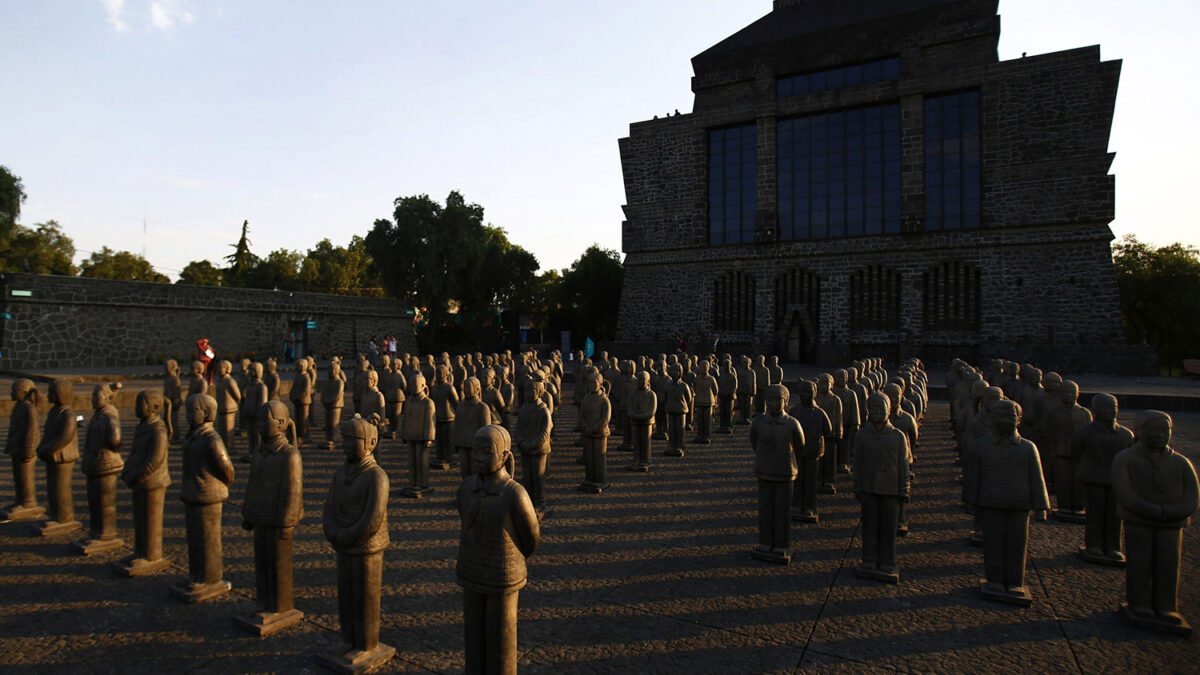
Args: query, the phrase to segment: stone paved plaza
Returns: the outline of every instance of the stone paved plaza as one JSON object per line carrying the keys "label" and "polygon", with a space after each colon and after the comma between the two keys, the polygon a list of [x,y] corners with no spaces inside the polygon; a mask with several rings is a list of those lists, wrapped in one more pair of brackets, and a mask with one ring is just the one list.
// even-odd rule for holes
{"label": "stone paved plaza", "polygon": [[[656,456],[649,475],[623,471],[630,454],[609,451],[611,489],[598,497],[575,491],[583,473],[573,435],[576,409],[564,404],[555,414],[554,450],[548,472],[550,515],[542,524],[542,545],[529,562],[530,581],[520,598],[519,653],[523,672],[1127,672],[1136,671],[1195,672],[1200,656],[1196,638],[1177,639],[1129,627],[1115,611],[1124,594],[1123,570],[1087,566],[1076,557],[1083,527],[1051,521],[1032,525],[1028,582],[1035,604],[1027,609],[982,601],[977,586],[983,571],[981,549],[965,545],[970,519],[958,506],[959,486],[944,402],[935,402],[925,420],[910,511],[911,534],[899,544],[902,581],[897,587],[861,580],[852,573],[859,554],[857,505],[843,475],[837,496],[821,496],[821,524],[793,526],[796,556],[787,568],[754,560],[757,495],[745,425],[707,446],[690,445],[682,460]],[[186,573],[183,515],[178,497],[179,453],[173,446],[163,545],[174,567],[154,578],[119,578],[107,564],[129,554],[133,535],[129,491],[120,487],[118,509],[124,548],[87,559],[72,553],[66,544],[84,532],[45,539],[29,535],[27,524],[0,524],[0,670],[7,672],[321,672],[312,656],[338,644],[335,559],[321,532],[320,519],[325,493],[341,454],[304,446],[306,515],[297,532],[295,559],[296,606],[307,615],[302,625],[262,640],[235,629],[233,616],[253,609],[252,538],[238,526],[248,466],[240,463],[224,519],[226,575],[235,593],[203,605],[186,606],[168,597],[167,588]],[[382,640],[399,651],[382,672],[462,671],[461,595],[454,574],[459,522],[450,502],[458,481],[457,469],[434,473],[434,496],[421,502],[393,496],[388,512],[393,545],[385,554]],[[1195,525],[1185,531],[1181,612],[1200,622],[1200,543]],[[1174,447],[1200,460],[1200,413],[1177,413]],[[395,490],[406,483],[407,467],[399,442],[385,441],[379,456]],[[87,523],[84,482],[76,468],[76,516]],[[11,499],[12,481],[7,465],[0,472],[0,497]],[[121,410],[126,439],[132,438],[133,411]],[[44,470],[38,465],[39,501],[44,500]],[[244,454],[246,439],[238,438],[232,456]],[[1134,411],[1121,411],[1127,425]]]}

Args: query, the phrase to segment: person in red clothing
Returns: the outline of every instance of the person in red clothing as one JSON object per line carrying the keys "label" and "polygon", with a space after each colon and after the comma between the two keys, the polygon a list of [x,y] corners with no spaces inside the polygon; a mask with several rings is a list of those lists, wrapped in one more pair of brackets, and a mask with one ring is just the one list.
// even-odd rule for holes
{"label": "person in red clothing", "polygon": [[197,355],[196,360],[204,364],[204,373],[209,385],[212,385],[215,366],[215,352],[211,347],[207,338],[201,338],[196,341],[197,347]]}

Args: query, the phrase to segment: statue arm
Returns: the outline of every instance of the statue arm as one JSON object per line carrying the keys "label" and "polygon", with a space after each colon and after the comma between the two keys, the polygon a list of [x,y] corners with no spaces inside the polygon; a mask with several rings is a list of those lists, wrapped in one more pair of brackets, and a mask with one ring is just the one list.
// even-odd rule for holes
{"label": "statue arm", "polygon": [[1117,503],[1140,518],[1151,520],[1160,520],[1163,516],[1163,511],[1161,507],[1144,499],[1135,490],[1130,472],[1133,457],[1132,453],[1123,450],[1115,457],[1111,468],[1112,488],[1114,497]]}
{"label": "statue arm", "polygon": [[210,440],[210,455],[212,466],[215,468],[214,475],[226,485],[231,485],[234,477],[234,467],[223,442],[219,436],[214,435]]}
{"label": "statue arm", "polygon": [[1163,519],[1178,521],[1191,517],[1200,505],[1200,490],[1197,483],[1197,478],[1194,467],[1181,454],[1176,456],[1183,460],[1181,464],[1180,479],[1182,483],[1183,493],[1180,499],[1171,504],[1163,506]]}
{"label": "statue arm", "polygon": [[353,525],[340,532],[340,539],[337,543],[342,546],[355,546],[367,543],[375,533],[379,531],[386,521],[387,503],[389,491],[389,483],[385,473],[381,470],[370,472],[367,500],[364,501],[363,511]]}
{"label": "statue arm", "polygon": [[287,452],[280,483],[280,489],[284,491],[283,498],[278,500],[280,510],[277,514],[277,521],[283,527],[292,527],[299,523],[303,515],[302,462],[299,451],[294,448]]}
{"label": "statue arm", "polygon": [[912,459],[912,455],[907,436],[901,432],[897,436],[903,447],[903,451],[897,454],[897,477],[898,475],[897,493],[901,498],[906,499],[910,496],[911,485],[910,466]]}
{"label": "statue arm", "polygon": [[121,434],[119,421],[113,415],[106,415],[105,420],[106,428],[104,441],[107,447],[115,451],[119,450],[121,446]]}
{"label": "statue arm", "polygon": [[540,542],[540,529],[536,512],[530,498],[524,488],[517,485],[514,491],[515,503],[511,512],[511,519],[513,527],[513,541],[523,556],[527,558],[534,553]]}

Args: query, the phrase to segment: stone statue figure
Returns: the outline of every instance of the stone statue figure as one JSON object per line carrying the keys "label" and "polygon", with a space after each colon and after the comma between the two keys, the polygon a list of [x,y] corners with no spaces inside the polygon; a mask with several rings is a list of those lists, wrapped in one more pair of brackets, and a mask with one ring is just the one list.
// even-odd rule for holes
{"label": "stone statue figure", "polygon": [[236,418],[242,396],[242,392],[232,374],[232,363],[227,360],[221,360],[218,367],[219,376],[215,384],[215,389],[218,408],[215,429],[221,437],[226,448],[232,447],[232,439],[236,424]]}
{"label": "stone statue figure", "polygon": [[1191,634],[1191,627],[1179,612],[1177,602],[1183,528],[1200,505],[1200,491],[1195,470],[1190,461],[1170,447],[1173,423],[1169,414],[1152,410],[1146,412],[1140,423],[1136,443],[1116,454],[1111,467],[1113,492],[1117,503],[1117,514],[1125,523],[1127,601],[1122,607],[1124,615],[1135,625],[1182,634]]}
{"label": "stone statue figure", "polygon": [[1054,490],[1057,500],[1055,518],[1066,522],[1085,523],[1085,507],[1083,482],[1078,470],[1078,463],[1073,454],[1073,441],[1079,429],[1093,421],[1091,413],[1077,403],[1079,388],[1074,381],[1066,380],[1057,386],[1056,397],[1050,400],[1043,412],[1043,446],[1038,449],[1052,458],[1055,478]]}
{"label": "stone statue figure", "polygon": [[76,415],[72,407],[74,397],[72,383],[62,380],[53,380],[48,387],[48,400],[52,407],[45,418],[43,435],[35,453],[46,465],[47,495],[49,519],[35,524],[35,531],[42,536],[49,536],[71,532],[82,526],[75,518],[72,485],[72,474],[74,466],[80,456],[78,445]]}
{"label": "stone statue figure", "polygon": [[430,392],[429,397],[433,401],[435,410],[435,432],[436,454],[430,461],[430,468],[441,470],[449,470],[453,457],[453,440],[452,427],[456,417],[456,409],[460,398],[452,380],[453,376],[448,365],[443,364],[437,368],[437,382]]}
{"label": "stone statue figure", "polygon": [[974,442],[978,452],[972,484],[976,489],[969,502],[979,510],[984,533],[983,547],[986,579],[980,586],[984,598],[1026,606],[1033,602],[1024,582],[1031,511],[1046,511],[1050,506],[1037,447],[1017,432],[1021,410],[1013,401],[1003,400],[992,405],[994,434],[980,437]]}
{"label": "stone statue figure", "polygon": [[[609,398],[612,411],[612,421],[622,438],[622,442],[618,448],[619,452],[632,450],[631,434],[629,428],[627,401],[628,397],[632,393],[635,382],[634,376],[635,366],[633,361],[618,361],[618,367],[614,376],[612,391]],[[607,445],[607,436],[605,441]]]}
{"label": "stone statue figure", "polygon": [[176,359],[167,359],[164,364],[163,392],[164,398],[170,405],[170,414],[165,417],[164,421],[168,423],[168,427],[171,432],[171,441],[177,441],[179,436],[179,422],[178,417],[184,404],[182,383],[180,377],[180,369]]}
{"label": "stone statue figure", "polygon": [[[279,400],[280,380],[277,370],[277,361],[275,357],[270,357],[266,360],[265,367],[266,372],[262,376],[263,382],[267,390],[267,400],[272,401]],[[250,428],[250,433],[254,434],[258,433],[256,428]]]}
{"label": "stone statue figure", "polygon": [[302,476],[302,462],[299,450],[287,441],[286,434],[292,425],[286,406],[279,401],[268,401],[259,411],[257,421],[261,442],[253,456],[242,508],[243,529],[253,530],[257,612],[253,615],[236,617],[239,627],[261,636],[267,636],[296,624],[303,618],[303,613],[293,607],[293,575],[292,556],[294,529],[303,517]]}
{"label": "stone statue figure", "polygon": [[693,385],[694,393],[694,413],[697,435],[693,442],[707,445],[711,444],[713,410],[717,403],[719,392],[718,380],[710,374],[710,365],[708,361],[701,361],[698,366],[698,374]]}
{"label": "stone statue figure", "polygon": [[543,400],[544,387],[540,381],[533,380],[527,383],[526,402],[519,408],[516,427],[516,439],[522,460],[522,481],[538,514],[539,519],[545,515],[545,474],[548,456],[551,452],[551,432],[553,428],[551,415]]}
{"label": "stone statue figure", "polygon": [[396,653],[395,648],[379,642],[383,554],[390,542],[387,521],[389,483],[386,473],[375,461],[374,451],[378,443],[378,426],[356,416],[342,424],[341,441],[346,460],[335,472],[324,506],[322,522],[325,536],[336,552],[339,626],[344,644],[330,653],[316,656],[319,662],[337,672],[367,672],[390,660]]}
{"label": "stone statue figure", "polygon": [[[251,359],[242,357],[239,361],[239,371],[233,375],[234,380],[243,399],[252,377],[252,363]],[[236,417],[236,435],[240,436],[245,434],[246,430],[242,416],[242,407],[239,401]]]}
{"label": "stone statue figure", "polygon": [[581,404],[580,413],[584,446],[585,472],[585,481],[579,485],[578,490],[598,494],[608,487],[606,468],[606,456],[612,408],[608,399],[601,391],[599,379],[593,376],[587,380],[587,392]]}
{"label": "stone statue figure", "polygon": [[854,438],[862,423],[862,418],[865,414],[864,406],[860,406],[856,392],[848,387],[848,381],[849,375],[847,369],[840,369],[833,372],[834,384],[832,391],[842,402],[842,434],[837,447],[837,458],[836,463],[838,471],[842,473],[850,473],[850,451],[853,446]]}
{"label": "stone statue figure", "polygon": [[193,361],[191,367],[191,372],[188,389],[188,395],[199,393],[208,393],[209,383],[205,373],[206,367],[204,363],[200,361]]}
{"label": "stone statue figure", "polygon": [[666,388],[663,404],[666,408],[668,428],[667,435],[668,446],[663,452],[664,456],[683,457],[685,453],[685,417],[691,409],[694,399],[692,388],[682,378],[683,370],[679,364],[674,364],[669,367],[670,381]]}
{"label": "stone statue figure", "polygon": [[765,409],[765,390],[770,384],[770,372],[766,365],[765,355],[761,354],[757,354],[754,359],[751,369],[755,375],[754,382],[755,386],[754,395],[754,414],[758,415],[763,413]]}
{"label": "stone statue figure", "polygon": [[312,384],[307,372],[308,368],[308,363],[306,359],[299,359],[296,363],[296,372],[293,378],[289,397],[296,415],[294,421],[299,442],[309,438],[309,411],[312,399]]}
{"label": "stone statue figure", "polygon": [[368,370],[366,374],[366,381],[360,398],[362,406],[356,410],[360,418],[369,423],[376,425],[381,431],[386,428],[386,401],[384,395],[379,388],[379,373],[375,370]]}
{"label": "stone statue figure", "polygon": [[385,374],[382,380],[381,385],[387,403],[390,428],[390,438],[395,439],[400,428],[404,403],[406,398],[407,380],[403,372],[402,362],[398,359],[392,359],[391,369],[385,369]]}
{"label": "stone statue figure", "polygon": [[636,375],[637,388],[631,393],[628,412],[630,420],[633,449],[633,458],[627,470],[639,472],[648,472],[651,461],[651,445],[657,410],[657,396],[650,386],[651,376],[647,370]]}
{"label": "stone statue figure", "polygon": [[811,523],[819,523],[819,515],[816,509],[816,503],[819,481],[819,461],[825,453],[825,439],[831,428],[831,423],[827,415],[815,402],[816,389],[813,382],[804,379],[797,384],[797,399],[799,403],[790,410],[789,414],[800,422],[804,435],[805,442],[798,454],[798,471],[795,481],[791,514],[792,519],[800,522]]}
{"label": "stone statue figure", "polygon": [[1125,559],[1121,544],[1121,522],[1118,517],[1112,487],[1111,467],[1116,454],[1135,443],[1134,435],[1129,429],[1117,422],[1118,402],[1115,396],[1101,393],[1094,395],[1091,404],[1093,422],[1082,426],[1072,441],[1072,457],[1078,458],[1079,470],[1084,484],[1085,514],[1084,546],[1079,554],[1088,563],[1124,566]]}
{"label": "stone statue figure", "polygon": [[405,497],[420,498],[431,491],[429,476],[430,448],[435,438],[435,405],[429,397],[425,377],[419,372],[414,372],[408,380],[408,389],[404,412],[402,435],[409,448],[410,484],[399,493]]}
{"label": "stone statue figure", "polygon": [[754,472],[758,482],[758,545],[751,554],[757,559],[787,565],[793,556],[790,541],[790,507],[793,497],[794,482],[798,472],[795,458],[804,446],[805,437],[799,421],[784,411],[789,397],[789,391],[782,384],[772,384],[766,388],[764,406],[766,412],[753,420],[750,429],[750,442],[754,457]]}
{"label": "stone statue figure", "polygon": [[732,433],[732,421],[733,407],[737,397],[738,381],[737,374],[730,359],[726,358],[722,362],[717,378],[718,388],[718,409],[719,425],[715,433],[726,434]]}
{"label": "stone statue figure", "polygon": [[832,391],[834,380],[830,374],[822,373],[816,377],[816,389],[815,402],[826,413],[831,425],[825,440],[825,450],[820,462],[820,481],[819,492],[826,494],[836,494],[836,470],[838,466],[838,450],[843,437],[843,422],[844,414],[842,399]]}
{"label": "stone statue figure", "polygon": [[330,361],[328,378],[321,393],[321,400],[325,414],[325,425],[327,446],[330,450],[334,449],[339,441],[338,437],[344,403],[344,397],[346,380],[340,368],[341,357],[334,356]]}
{"label": "stone statue figure", "polygon": [[862,530],[862,563],[855,569],[858,576],[894,583],[899,582],[899,567],[897,561],[897,536],[900,504],[907,496],[910,490],[908,437],[889,422],[891,404],[887,396],[876,392],[867,398],[868,424],[855,435],[853,480],[856,499],[860,502]]}
{"label": "stone statue figure", "polygon": [[41,437],[38,416],[39,393],[33,381],[24,378],[12,381],[11,392],[13,402],[4,452],[10,456],[13,470],[15,498],[13,504],[0,510],[0,522],[31,520],[44,516],[45,509],[37,505],[34,474],[36,454]]}
{"label": "stone statue figure", "polygon": [[247,432],[248,449],[242,460],[248,463],[252,460],[253,454],[261,440],[257,430],[257,415],[262,406],[269,400],[267,387],[263,380],[263,364],[255,362],[251,364],[248,374],[248,384],[243,394],[240,406],[240,417],[243,429]]}
{"label": "stone statue figure", "polygon": [[113,402],[115,391],[120,389],[120,383],[95,385],[92,395],[92,405],[94,413],[87,427],[81,463],[81,467],[86,481],[89,517],[89,536],[73,543],[72,547],[81,554],[88,555],[118,548],[124,543],[117,535],[116,494],[116,481],[125,465],[120,453],[122,441],[118,411]]}
{"label": "stone statue figure", "polygon": [[750,424],[754,413],[754,400],[757,389],[757,375],[751,364],[749,357],[743,355],[739,360],[739,364],[736,374],[737,382],[736,397],[739,408],[739,424]]}
{"label": "stone statue figure", "polygon": [[138,393],[135,404],[135,412],[140,421],[135,429],[132,446],[121,477],[123,482],[132,489],[135,537],[133,555],[112,564],[115,570],[126,576],[143,576],[156,573],[168,567],[171,561],[162,555],[163,513],[166,489],[171,482],[168,470],[168,455],[169,441],[165,423],[161,420],[162,395],[160,390],[143,390]]}
{"label": "stone statue figure", "polygon": [[978,406],[978,410],[965,425],[961,441],[962,481],[962,499],[967,511],[973,518],[973,526],[968,538],[968,543],[975,546],[982,546],[982,522],[979,510],[975,507],[973,496],[979,491],[973,482],[980,476],[974,466],[978,461],[978,449],[977,442],[980,437],[990,436],[995,433],[992,424],[994,404],[1004,399],[1003,389],[996,387],[988,387],[984,381],[978,381],[981,385]]}
{"label": "stone statue figure", "polygon": [[[234,469],[224,443],[213,427],[217,414],[217,403],[212,397],[202,394],[190,396],[186,403],[186,417],[190,428],[182,446],[182,479],[180,499],[184,504],[188,559],[188,579],[177,583],[168,589],[171,595],[188,603],[201,602],[229,593],[231,584],[223,579],[222,518],[223,505],[229,494],[229,487],[234,477]],[[258,422],[256,413],[253,417],[243,417],[243,423]],[[252,372],[255,366],[261,375],[261,364],[252,364]],[[256,376],[252,374],[250,389]]]}
{"label": "stone statue figure", "polygon": [[475,432],[485,426],[499,422],[499,418],[494,415],[491,408],[481,398],[482,390],[479,378],[471,376],[467,378],[463,386],[463,397],[458,403],[452,428],[453,442],[459,458],[460,468],[463,479],[474,474],[471,458]]}
{"label": "stone statue figure", "polygon": [[537,513],[525,489],[512,478],[513,459],[509,434],[502,426],[490,425],[479,429],[475,436],[472,463],[476,473],[461,482],[457,499],[462,526],[456,569],[458,583],[463,587],[465,638],[465,669],[467,673],[501,673],[513,675],[517,672],[517,615],[519,590],[527,583],[526,559],[534,552],[541,541]]}

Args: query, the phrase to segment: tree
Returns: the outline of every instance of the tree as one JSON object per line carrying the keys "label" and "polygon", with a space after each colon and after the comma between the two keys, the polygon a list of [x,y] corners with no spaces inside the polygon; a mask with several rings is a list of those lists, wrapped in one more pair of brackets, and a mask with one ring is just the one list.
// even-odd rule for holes
{"label": "tree", "polygon": [[380,297],[384,292],[372,258],[368,252],[363,238],[355,234],[347,247],[334,246],[329,239],[324,239],[307,252],[300,269],[300,277],[306,290],[312,292]]}
{"label": "tree", "polygon": [[1185,358],[1200,358],[1200,250],[1176,242],[1156,249],[1129,234],[1113,246],[1113,259],[1120,295],[1121,308],[1127,331],[1131,340],[1154,345],[1161,363],[1170,367],[1176,366]]}
{"label": "tree", "polygon": [[73,261],[75,248],[72,240],[63,231],[58,222],[52,220],[38,224],[33,228],[16,225],[7,247],[0,247],[0,271],[6,271],[73,276],[77,273]]}
{"label": "tree", "polygon": [[278,249],[273,251],[264,259],[259,260],[255,266],[243,275],[244,280],[243,287],[292,291],[301,291],[305,289],[300,276],[301,265],[305,258],[300,252],[284,249]]}
{"label": "tree", "polygon": [[145,281],[160,283],[170,283],[170,278],[154,270],[153,266],[142,256],[126,251],[114,251],[105,246],[100,251],[94,252],[82,263],[80,275],[86,277],[120,280]]}
{"label": "tree", "polygon": [[229,245],[235,249],[234,253],[226,256],[225,260],[229,262],[229,267],[225,270],[224,279],[232,286],[246,286],[246,276],[259,264],[259,259],[250,250],[250,241],[248,237],[248,220],[244,220],[241,230],[241,235],[237,243]]}
{"label": "tree", "polygon": [[611,249],[604,249],[593,243],[567,270],[563,270],[561,281],[558,285],[557,302],[561,309],[561,316],[567,319],[567,324],[576,335],[601,340],[614,340],[615,336],[624,270],[619,252]]}
{"label": "tree", "polygon": [[21,205],[27,198],[21,178],[13,174],[6,166],[0,165],[0,248],[8,243],[13,235],[20,213]]}
{"label": "tree", "polygon": [[180,273],[180,277],[177,283],[205,286],[222,286],[223,271],[206,260],[189,262]]}

